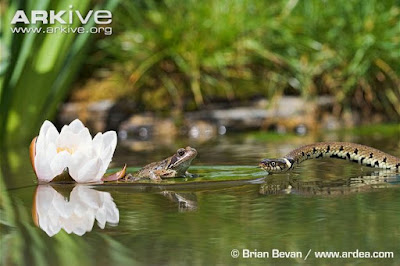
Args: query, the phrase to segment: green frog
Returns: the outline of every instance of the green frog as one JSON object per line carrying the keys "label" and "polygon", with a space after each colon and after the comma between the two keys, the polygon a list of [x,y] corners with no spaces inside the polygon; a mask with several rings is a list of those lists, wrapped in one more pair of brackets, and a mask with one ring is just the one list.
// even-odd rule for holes
{"label": "green frog", "polygon": [[149,179],[155,181],[160,181],[163,179],[179,177],[195,177],[186,170],[189,168],[192,161],[197,155],[197,150],[188,146],[186,148],[182,148],[178,149],[176,153],[169,157],[161,161],[148,164],[132,175],[128,174],[125,178],[126,181],[138,181],[144,179]]}

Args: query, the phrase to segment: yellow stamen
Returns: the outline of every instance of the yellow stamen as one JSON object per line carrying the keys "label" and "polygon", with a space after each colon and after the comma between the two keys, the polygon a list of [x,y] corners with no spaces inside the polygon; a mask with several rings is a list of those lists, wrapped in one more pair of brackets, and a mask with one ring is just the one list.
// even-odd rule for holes
{"label": "yellow stamen", "polygon": [[57,147],[57,153],[59,153],[63,151],[67,151],[68,153],[73,154],[75,150],[75,148],[67,147]]}

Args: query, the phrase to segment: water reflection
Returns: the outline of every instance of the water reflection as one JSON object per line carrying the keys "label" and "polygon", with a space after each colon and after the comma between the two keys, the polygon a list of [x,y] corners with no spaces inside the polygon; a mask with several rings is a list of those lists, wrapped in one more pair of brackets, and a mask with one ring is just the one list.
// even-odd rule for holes
{"label": "water reflection", "polygon": [[292,177],[272,176],[266,179],[265,183],[260,186],[259,193],[264,195],[273,194],[290,194],[313,195],[339,195],[369,191],[377,189],[388,188],[392,187],[400,183],[400,174],[387,170],[381,170],[372,172],[366,175],[342,179],[329,180],[321,179],[310,181],[306,181],[296,177]]}
{"label": "water reflection", "polygon": [[76,185],[71,192],[65,191],[65,187],[61,187],[62,191],[58,191],[50,185],[39,185],[36,190],[32,208],[32,214],[35,224],[44,231],[51,237],[59,233],[62,228],[69,234],[72,233],[81,236],[92,230],[95,220],[99,226],[103,230],[107,222],[111,225],[117,225],[119,221],[119,211],[110,194],[111,193],[99,191],[83,185]]}
{"label": "water reflection", "polygon": [[177,193],[173,191],[166,191],[166,190],[161,192],[161,196],[162,195],[171,201],[177,203],[178,205],[178,211],[181,212],[196,211],[198,207],[197,198],[196,194],[194,193]]}

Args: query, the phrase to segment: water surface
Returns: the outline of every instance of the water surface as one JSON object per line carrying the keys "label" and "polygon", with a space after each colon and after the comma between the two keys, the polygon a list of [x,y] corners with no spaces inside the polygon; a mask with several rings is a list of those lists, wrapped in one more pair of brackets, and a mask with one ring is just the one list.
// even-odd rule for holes
{"label": "water surface", "polygon": [[[400,157],[400,132],[395,130],[390,133],[338,133],[321,136],[291,137],[278,137],[260,133],[224,136],[202,144],[193,140],[185,140],[165,146],[153,144],[153,150],[131,149],[129,145],[119,144],[112,166],[117,168],[124,163],[134,167],[129,170],[134,171],[139,166],[171,155],[180,146],[192,145],[200,152],[190,171],[200,176],[195,179],[176,179],[157,184],[101,185],[90,186],[56,185],[37,186],[24,150],[12,151],[2,158],[1,197],[1,260],[4,265],[56,265],[152,264],[195,265],[214,264],[295,264],[299,263],[324,264],[365,264],[400,265],[400,174],[376,170],[340,160],[315,160],[305,162],[289,174],[268,175],[256,167],[261,158],[278,157],[300,145],[317,141],[351,141],[373,146]],[[360,258],[316,259],[313,251],[358,251],[394,251],[394,259],[364,259]],[[302,258],[241,258],[243,249],[271,252],[275,249],[287,252],[301,252]],[[232,249],[240,250],[240,258],[231,258]],[[304,258],[311,248],[311,253],[305,262]]]}

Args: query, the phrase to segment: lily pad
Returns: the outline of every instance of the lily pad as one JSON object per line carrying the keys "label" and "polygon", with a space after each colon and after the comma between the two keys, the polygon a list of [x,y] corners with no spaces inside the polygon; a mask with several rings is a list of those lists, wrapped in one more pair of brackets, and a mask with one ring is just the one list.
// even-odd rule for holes
{"label": "lily pad", "polygon": [[[137,182],[130,182],[122,181],[108,182],[103,185],[108,185],[135,186],[139,185],[156,186],[183,186],[197,186],[201,184],[222,183],[243,181],[247,182],[262,182],[267,175],[265,172],[254,166],[194,166],[189,169],[190,173],[194,174],[198,177],[190,178],[177,178],[165,179],[159,182],[155,182],[151,180],[141,180]],[[140,168],[131,168],[133,167],[127,169],[127,173],[131,173],[133,174]],[[116,169],[110,169],[108,172],[116,171]]]}

